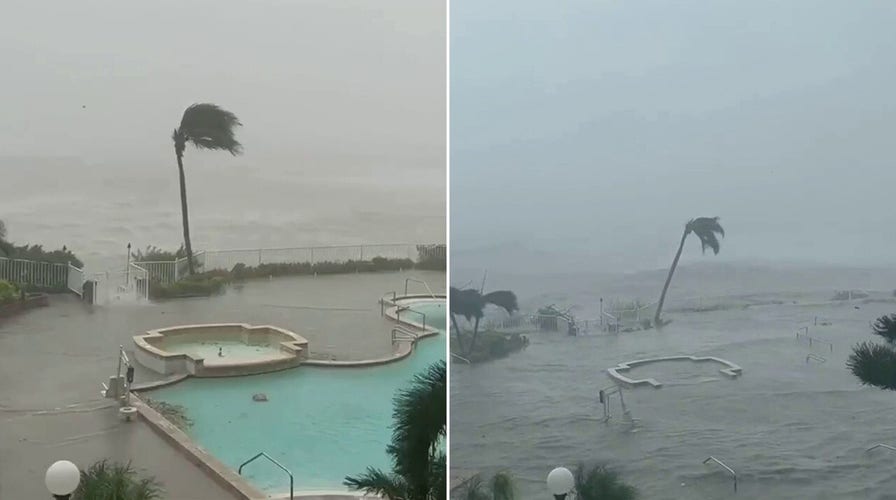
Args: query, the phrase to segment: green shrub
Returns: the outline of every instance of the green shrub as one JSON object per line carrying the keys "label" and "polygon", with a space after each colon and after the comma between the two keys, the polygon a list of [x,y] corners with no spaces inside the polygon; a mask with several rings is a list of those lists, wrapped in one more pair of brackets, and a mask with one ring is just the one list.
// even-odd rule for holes
{"label": "green shrub", "polygon": [[144,250],[137,250],[136,252],[132,252],[132,259],[137,262],[155,262],[174,261],[186,257],[186,253],[182,244],[175,252],[166,251],[152,245],[150,245]]}
{"label": "green shrub", "polygon": [[21,300],[21,291],[17,285],[9,281],[4,280],[0,280],[0,304],[7,304]]}
{"label": "green shrub", "polygon": [[10,258],[62,264],[70,263],[79,268],[83,268],[83,264],[68,248],[53,250],[46,250],[40,245],[27,245],[20,246],[13,246]]}

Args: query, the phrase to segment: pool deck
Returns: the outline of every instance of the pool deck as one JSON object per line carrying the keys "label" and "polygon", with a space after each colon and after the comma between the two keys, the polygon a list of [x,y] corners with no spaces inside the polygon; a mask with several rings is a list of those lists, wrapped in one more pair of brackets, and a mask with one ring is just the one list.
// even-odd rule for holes
{"label": "pool deck", "polygon": [[[147,305],[125,305],[90,308],[69,295],[51,296],[49,307],[28,312],[0,323],[0,499],[34,499],[48,497],[44,481],[45,470],[55,460],[68,459],[83,467],[103,458],[132,462],[135,467],[163,482],[167,498],[181,500],[223,500],[241,498],[222,486],[140,420],[124,423],[117,414],[117,404],[100,396],[100,384],[115,372],[118,345],[133,350],[132,336],[143,331],[175,324],[221,322],[271,323],[291,327],[304,324],[314,356],[315,345],[341,353],[346,346],[349,359],[363,359],[365,354],[388,356],[392,351],[388,320],[381,318],[377,300],[386,290],[398,288],[406,276],[422,276],[432,284],[444,283],[445,273],[409,273],[384,273],[252,282],[240,291],[217,298],[178,301]],[[165,383],[165,378],[136,365],[136,384]],[[298,492],[316,498],[332,498],[328,493]],[[334,306],[356,308],[350,311],[337,311]],[[357,324],[369,324],[370,328],[359,330]],[[314,303],[314,307],[302,306],[302,302]],[[285,296],[293,303],[283,306]]]}

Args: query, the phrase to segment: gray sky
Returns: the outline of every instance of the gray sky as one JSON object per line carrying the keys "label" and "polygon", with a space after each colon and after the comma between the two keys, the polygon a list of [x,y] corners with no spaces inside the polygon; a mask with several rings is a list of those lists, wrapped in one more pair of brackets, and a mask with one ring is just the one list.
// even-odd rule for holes
{"label": "gray sky", "polygon": [[[548,4],[535,0],[493,0],[478,2],[451,2],[451,235],[453,267],[532,264],[539,252],[558,253],[601,270],[644,269],[669,266],[684,223],[693,216],[720,216],[728,233],[718,260],[803,261],[866,265],[896,265],[896,219],[892,191],[896,178],[892,138],[896,130],[896,29],[896,3],[881,1],[829,2],[807,1],[617,1],[565,0]],[[699,243],[689,243],[684,262],[700,259]]]}
{"label": "gray sky", "polygon": [[215,102],[237,113],[245,125],[240,135],[247,148],[243,163],[271,162],[276,167],[314,171],[344,164],[366,172],[373,165],[413,167],[444,173],[445,3],[433,0],[343,1],[307,0],[209,1],[162,1],[141,3],[94,0],[75,2],[57,0],[46,2],[10,2],[0,18],[0,58],[3,62],[3,112],[0,116],[0,155],[77,156],[86,159],[150,164],[171,159],[170,134],[185,107],[198,100]]}

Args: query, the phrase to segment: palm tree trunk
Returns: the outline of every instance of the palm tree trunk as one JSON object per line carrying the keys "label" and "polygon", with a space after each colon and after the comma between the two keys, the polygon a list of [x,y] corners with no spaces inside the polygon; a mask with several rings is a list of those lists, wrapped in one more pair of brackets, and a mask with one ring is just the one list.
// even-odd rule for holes
{"label": "palm tree trunk", "polygon": [[471,355],[475,346],[476,341],[478,334],[478,330],[480,319],[479,317],[476,317],[474,324],[473,336],[472,337],[467,354],[467,356]]}
{"label": "palm tree trunk", "polygon": [[194,272],[193,254],[190,237],[188,211],[187,198],[185,182],[185,176],[182,159],[182,155],[178,152],[177,159],[179,171],[180,191],[182,210],[182,217],[184,237],[184,244],[187,257],[188,267],[188,274],[193,276]]}
{"label": "palm tree trunk", "polygon": [[464,353],[463,344],[461,337],[461,332],[459,328],[459,325],[454,314],[450,314],[452,322],[456,331],[457,340],[459,349],[461,353]]}
{"label": "palm tree trunk", "polygon": [[683,250],[684,243],[689,232],[687,228],[686,228],[681,239],[680,245],[674,259],[663,288],[657,307],[655,314],[654,321],[656,328],[661,328],[662,326],[660,317],[665,298],[673,276]]}

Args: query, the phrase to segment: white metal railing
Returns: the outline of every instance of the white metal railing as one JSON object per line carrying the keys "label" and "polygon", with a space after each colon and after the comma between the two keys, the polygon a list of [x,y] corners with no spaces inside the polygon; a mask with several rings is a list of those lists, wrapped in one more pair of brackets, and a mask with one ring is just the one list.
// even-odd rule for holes
{"label": "white metal railing", "polygon": [[734,486],[734,492],[737,493],[737,475],[735,471],[723,462],[712,456],[711,456],[703,461],[703,465],[711,461],[717,464],[729,472],[733,476]]}
{"label": "white metal railing", "polygon": [[69,269],[67,264],[54,263],[21,259],[13,259],[0,257],[0,279],[22,284],[34,285],[43,287],[64,289],[68,288]]}
{"label": "white metal railing", "polygon": [[67,266],[68,270],[66,285],[69,290],[75,293],[79,296],[83,296],[83,287],[85,280],[85,274],[83,270],[69,263]]}
{"label": "white metal railing", "polygon": [[809,353],[806,357],[806,363],[808,364],[810,360],[814,360],[820,363],[822,363],[826,362],[826,358],[817,355],[813,353]]}
{"label": "white metal railing", "polygon": [[887,449],[891,451],[896,451],[896,448],[887,444],[879,443],[871,447],[866,450],[866,453],[878,448],[883,448]]}
{"label": "white metal railing", "polygon": [[[238,264],[254,267],[266,264],[306,264],[310,266],[322,263],[344,264],[348,262],[367,261],[377,258],[392,259],[406,259],[416,262],[427,258],[444,257],[447,247],[443,244],[428,245],[406,244],[377,244],[373,245],[349,245],[277,248],[239,249],[227,250],[209,250],[193,253],[194,269],[205,271],[218,270],[231,270]],[[177,281],[186,276],[188,267],[187,258],[183,257],[174,261],[141,261],[136,263],[147,270],[151,280],[166,283]]]}
{"label": "white metal railing", "polygon": [[408,294],[408,288],[409,282],[413,282],[421,284],[425,287],[430,296],[435,300],[436,296],[431,289],[427,283],[423,280],[415,278],[406,278],[405,283],[405,296],[409,295]]}

